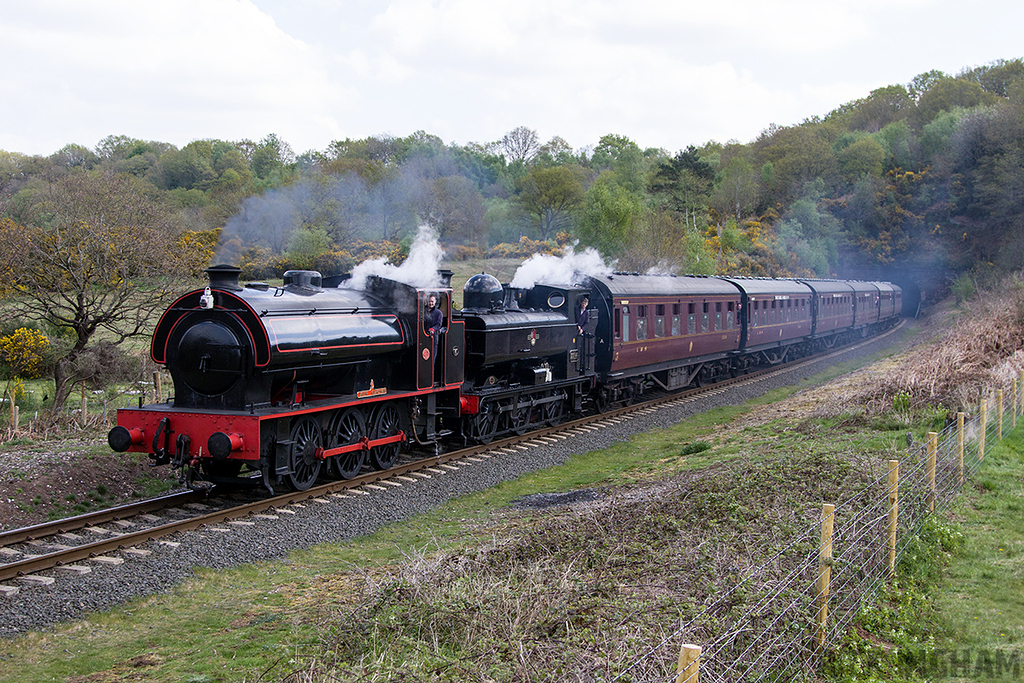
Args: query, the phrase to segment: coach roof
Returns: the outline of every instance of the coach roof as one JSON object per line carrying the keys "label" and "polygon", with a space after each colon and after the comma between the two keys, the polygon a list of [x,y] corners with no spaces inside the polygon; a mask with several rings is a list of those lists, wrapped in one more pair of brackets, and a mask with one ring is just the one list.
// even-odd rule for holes
{"label": "coach roof", "polygon": [[748,296],[778,295],[811,295],[808,286],[797,280],[760,278],[738,278],[726,278],[747,293]]}
{"label": "coach roof", "polygon": [[714,277],[661,275],[647,275],[624,273],[614,273],[609,275],[591,276],[591,284],[605,291],[605,295],[610,295],[614,297],[663,296],[724,295],[738,295],[737,287],[726,280]]}

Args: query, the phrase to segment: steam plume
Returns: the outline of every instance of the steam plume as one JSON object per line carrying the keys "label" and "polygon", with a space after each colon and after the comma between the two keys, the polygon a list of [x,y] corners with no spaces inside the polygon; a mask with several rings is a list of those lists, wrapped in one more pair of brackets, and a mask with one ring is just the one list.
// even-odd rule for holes
{"label": "steam plume", "polygon": [[352,277],[341,284],[342,288],[362,290],[366,287],[367,278],[372,274],[400,282],[416,288],[439,288],[443,284],[437,272],[444,254],[434,230],[427,225],[422,225],[419,229],[410,249],[408,258],[399,266],[388,263],[386,257],[364,261],[353,268]]}
{"label": "steam plume", "polygon": [[586,248],[583,252],[577,254],[571,246],[566,246],[564,255],[560,257],[547,254],[535,254],[525,261],[517,270],[510,285],[519,288],[529,288],[537,284],[564,285],[576,284],[587,276],[608,275],[612,273],[612,267],[606,264],[597,250],[591,247]]}

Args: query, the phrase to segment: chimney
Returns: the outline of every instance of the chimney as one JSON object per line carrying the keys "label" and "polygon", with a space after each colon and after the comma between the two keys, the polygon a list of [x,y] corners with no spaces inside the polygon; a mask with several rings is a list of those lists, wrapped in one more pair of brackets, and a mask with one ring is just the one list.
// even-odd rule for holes
{"label": "chimney", "polygon": [[234,266],[223,264],[212,266],[205,271],[209,277],[211,289],[217,289],[231,291],[240,291],[243,289],[239,283],[240,268]]}

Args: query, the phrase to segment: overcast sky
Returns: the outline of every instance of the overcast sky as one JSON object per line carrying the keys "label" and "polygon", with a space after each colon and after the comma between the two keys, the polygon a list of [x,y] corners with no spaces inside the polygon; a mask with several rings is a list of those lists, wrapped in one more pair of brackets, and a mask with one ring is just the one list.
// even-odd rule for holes
{"label": "overcast sky", "polygon": [[917,74],[936,68],[951,74],[996,60],[1024,57],[1024,2],[1005,0],[417,0],[0,0],[0,151],[49,155],[70,142],[93,148],[109,134],[184,145],[195,139],[258,140],[274,132],[297,152],[325,149],[332,140],[425,130],[448,143],[489,142],[521,124],[537,131],[543,142],[558,134],[576,149],[595,145],[604,133],[624,134],[642,146],[674,151],[711,140],[749,142],[770,124],[790,125],[831,110],[887,84],[906,84]]}

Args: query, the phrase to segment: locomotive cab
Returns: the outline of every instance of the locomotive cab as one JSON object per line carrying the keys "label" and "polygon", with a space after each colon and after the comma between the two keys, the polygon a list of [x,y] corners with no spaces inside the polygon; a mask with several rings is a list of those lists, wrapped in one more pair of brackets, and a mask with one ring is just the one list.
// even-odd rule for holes
{"label": "locomotive cab", "polygon": [[556,423],[565,413],[581,410],[583,398],[591,390],[593,379],[592,333],[597,317],[592,315],[585,335],[579,334],[575,314],[579,299],[589,293],[585,288],[541,285],[526,289],[503,286],[491,275],[481,274],[470,278],[464,289],[464,308],[459,314],[465,325],[465,381],[462,387],[462,430],[465,438],[484,443],[503,433],[521,433],[532,426]]}

